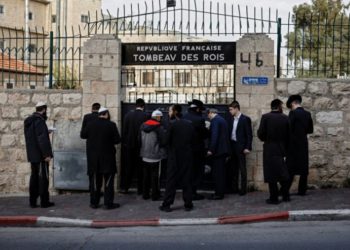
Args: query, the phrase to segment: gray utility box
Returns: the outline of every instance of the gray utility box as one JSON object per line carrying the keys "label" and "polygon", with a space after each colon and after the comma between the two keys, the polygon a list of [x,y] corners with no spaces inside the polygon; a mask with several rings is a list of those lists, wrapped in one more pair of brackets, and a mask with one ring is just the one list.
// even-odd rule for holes
{"label": "gray utility box", "polygon": [[54,163],[53,180],[54,188],[68,190],[80,190],[84,191],[89,189],[89,183],[87,173],[87,162],[85,150],[86,146],[85,141],[80,138],[81,121],[59,120],[52,125],[57,129],[53,134],[52,141],[54,153]]}
{"label": "gray utility box", "polygon": [[54,151],[54,188],[58,189],[79,190],[89,190],[88,182],[89,183],[87,172],[87,158],[85,152],[74,152]]}

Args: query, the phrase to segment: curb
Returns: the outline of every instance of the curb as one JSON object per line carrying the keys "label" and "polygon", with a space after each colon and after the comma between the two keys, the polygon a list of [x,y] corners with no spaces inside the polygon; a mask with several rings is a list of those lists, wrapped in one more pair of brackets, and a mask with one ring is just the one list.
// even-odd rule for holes
{"label": "curb", "polygon": [[310,210],[288,211],[238,216],[226,216],[215,218],[199,218],[177,219],[156,219],[134,220],[118,220],[114,221],[100,220],[89,220],[73,219],[54,217],[32,216],[0,216],[0,227],[69,227],[92,228],[130,227],[157,226],[176,226],[211,225],[237,224],[276,221],[323,221],[346,220],[350,220],[350,209],[344,209],[342,210]]}

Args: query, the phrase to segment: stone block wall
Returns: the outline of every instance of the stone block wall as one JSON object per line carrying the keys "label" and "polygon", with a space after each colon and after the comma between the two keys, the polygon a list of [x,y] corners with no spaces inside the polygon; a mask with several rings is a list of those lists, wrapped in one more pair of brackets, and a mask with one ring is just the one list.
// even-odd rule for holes
{"label": "stone block wall", "polygon": [[[9,193],[27,193],[28,191],[30,172],[30,165],[27,161],[25,146],[24,132],[23,123],[24,119],[35,111],[35,104],[39,101],[45,101],[48,105],[48,114],[49,118],[47,122],[48,126],[55,126],[56,121],[64,122],[79,121],[82,117],[82,95],[81,91],[37,90],[2,90],[0,93],[0,193],[4,194]],[[65,134],[65,131],[57,131],[57,133]],[[51,187],[53,183],[51,179],[50,183]],[[53,172],[51,168],[51,176]]]}
{"label": "stone block wall", "polygon": [[310,176],[309,174],[310,183],[320,187],[341,186],[346,179],[350,177],[350,84],[350,80],[312,79],[276,79],[275,85],[276,91],[276,96],[285,102],[290,94],[300,94],[303,98],[303,106],[312,113],[312,117],[314,122],[314,133],[309,136],[310,164]]}

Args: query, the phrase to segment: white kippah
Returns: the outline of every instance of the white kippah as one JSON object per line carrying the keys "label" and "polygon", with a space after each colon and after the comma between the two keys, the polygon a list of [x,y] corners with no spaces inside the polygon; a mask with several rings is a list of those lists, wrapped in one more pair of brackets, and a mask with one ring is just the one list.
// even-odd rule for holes
{"label": "white kippah", "polygon": [[108,111],[108,109],[104,107],[100,107],[100,110],[99,108],[98,113],[102,113],[103,112]]}
{"label": "white kippah", "polygon": [[163,116],[162,112],[158,110],[156,110],[152,112],[152,117],[154,117]]}
{"label": "white kippah", "polygon": [[35,107],[39,107],[46,106],[46,103],[41,101],[39,101],[36,105]]}

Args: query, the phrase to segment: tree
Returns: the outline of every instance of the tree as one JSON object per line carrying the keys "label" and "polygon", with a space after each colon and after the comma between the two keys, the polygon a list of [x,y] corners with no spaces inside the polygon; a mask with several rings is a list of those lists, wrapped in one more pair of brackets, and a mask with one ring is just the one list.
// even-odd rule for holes
{"label": "tree", "polygon": [[311,77],[315,76],[334,77],[338,74],[349,74],[350,70],[350,28],[350,20],[346,13],[350,5],[343,4],[342,0],[313,0],[311,4],[302,4],[294,7],[292,21],[295,30],[285,36],[286,42],[286,46],[288,49],[287,55],[291,65],[295,70],[296,77]]}

